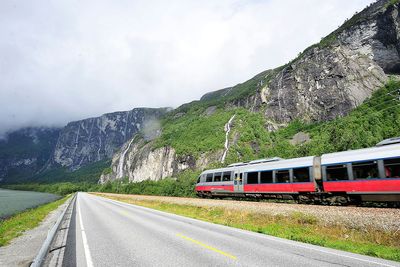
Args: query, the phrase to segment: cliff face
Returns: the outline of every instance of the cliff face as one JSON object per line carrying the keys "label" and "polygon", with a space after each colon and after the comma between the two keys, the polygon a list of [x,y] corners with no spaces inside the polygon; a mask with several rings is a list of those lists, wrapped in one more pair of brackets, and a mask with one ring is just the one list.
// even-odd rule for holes
{"label": "cliff face", "polygon": [[0,140],[0,183],[10,183],[28,181],[35,179],[47,170],[51,170],[60,167],[67,167],[71,172],[83,166],[106,159],[110,159],[119,148],[127,141],[140,132],[145,139],[155,138],[158,134],[159,118],[169,110],[164,108],[157,109],[143,108],[137,108],[130,111],[110,113],[101,116],[68,123],[64,128],[26,128],[8,134],[6,140]]}
{"label": "cliff face", "polygon": [[173,148],[169,146],[153,149],[154,142],[147,142],[140,138],[136,137],[124,144],[124,145],[119,152],[115,154],[112,160],[111,172],[102,174],[99,182],[102,183],[112,180],[127,177],[129,181],[136,182],[146,180],[157,180],[173,176],[186,169],[200,169],[205,167],[210,163],[218,161],[221,156],[222,151],[204,154],[197,159],[191,156],[178,156]]}
{"label": "cliff face", "polygon": [[[232,109],[239,107],[245,108],[253,112],[262,112],[268,124],[264,127],[269,131],[273,131],[288,124],[291,120],[298,119],[305,121],[324,121],[348,114],[351,110],[359,105],[387,81],[390,74],[400,74],[400,29],[399,4],[381,0],[364,9],[319,43],[308,48],[295,59],[286,65],[279,68],[261,73],[245,83],[206,94],[199,101],[183,105],[175,113],[176,118],[182,118],[192,106],[197,104],[208,113],[213,113],[217,106]],[[218,161],[221,155],[209,154],[205,150],[202,157],[193,157],[182,164],[173,147],[166,146],[161,148],[152,149],[152,143],[144,144],[136,140],[125,146],[125,150],[114,155],[111,173],[102,176],[100,182],[127,177],[132,181],[138,181],[146,179],[156,180],[173,175],[182,170],[188,168],[197,169],[205,166],[209,163]],[[241,136],[233,136],[233,142]],[[196,164],[199,159],[205,164]],[[225,144],[221,143],[221,149]]]}
{"label": "cliff face", "polygon": [[0,140],[0,182],[15,182],[24,181],[41,170],[45,165],[49,158],[57,141],[60,129],[56,128],[25,128],[8,134],[6,140]]}
{"label": "cliff face", "polygon": [[[378,1],[346,22],[337,30],[322,40],[320,44],[314,45],[305,50],[300,56],[288,64],[273,71],[273,75],[269,72],[261,76],[259,75],[252,79],[257,79],[256,93],[243,98],[231,101],[231,105],[244,107],[253,111],[265,107],[265,117],[271,120],[272,129],[275,129],[274,123],[284,125],[292,120],[297,118],[308,121],[324,121],[345,115],[351,110],[363,102],[374,91],[386,82],[390,74],[400,74],[400,29],[399,4],[389,5],[388,1]],[[217,92],[220,96],[232,89],[228,88]]]}
{"label": "cliff face", "polygon": [[49,167],[60,166],[67,167],[72,170],[75,170],[86,164],[102,160],[107,158],[111,158],[116,151],[127,141],[140,131],[145,129],[147,125],[158,120],[167,110],[163,109],[136,108],[130,111],[109,113],[98,117],[72,122],[62,129],[53,153]]}

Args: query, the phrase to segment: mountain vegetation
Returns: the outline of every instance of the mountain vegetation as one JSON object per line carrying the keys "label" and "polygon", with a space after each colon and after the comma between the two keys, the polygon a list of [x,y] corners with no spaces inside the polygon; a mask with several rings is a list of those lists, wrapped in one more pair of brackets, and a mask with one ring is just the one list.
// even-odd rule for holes
{"label": "mountain vegetation", "polygon": [[[228,154],[227,163],[250,160],[267,157],[278,157],[289,158],[306,156],[373,146],[381,140],[395,136],[400,133],[400,108],[399,94],[400,82],[393,78],[384,86],[348,115],[331,121],[311,124],[300,120],[295,120],[276,131],[271,132],[265,129],[266,119],[261,112],[251,112],[243,108],[218,109],[210,116],[204,115],[205,109],[194,106],[186,111],[185,116],[176,119],[168,118],[163,122],[163,132],[159,140],[157,140],[157,145],[162,146],[168,145],[174,147],[178,154],[197,154],[204,152],[222,149],[225,138],[224,126],[231,116],[235,114],[235,121],[230,139],[235,139],[234,134],[241,134],[236,143],[231,146],[232,151]],[[304,132],[310,135],[310,141],[302,144],[291,144],[290,140],[299,132]]]}
{"label": "mountain vegetation", "polygon": [[[224,124],[231,115],[236,114],[237,118],[234,129],[242,134],[240,138],[232,147],[225,164],[215,162],[208,167],[220,167],[232,162],[253,160],[258,158],[271,157],[289,158],[307,156],[372,146],[384,139],[399,135],[400,131],[400,81],[393,78],[387,84],[377,91],[361,105],[346,116],[331,121],[311,124],[297,120],[274,132],[269,132],[263,127],[266,122],[261,113],[250,112],[242,108],[227,110],[218,109],[212,116],[199,116],[204,110],[198,109],[188,110],[185,117],[176,119],[174,123],[168,121],[166,134],[161,136],[160,141],[176,146],[178,153],[195,152],[199,153],[205,150],[221,148],[225,135],[223,128]],[[193,197],[195,182],[200,171],[187,170],[175,176],[156,181],[148,180],[134,183],[130,183],[127,178],[108,182],[104,184],[95,184],[96,179],[101,171],[109,162],[102,162],[71,173],[65,172],[49,172],[42,176],[40,181],[45,183],[35,183],[6,186],[11,189],[31,190],[49,192],[63,195],[78,191],[92,191],[134,194],[181,196]],[[307,142],[296,144],[291,143],[293,136],[300,132],[308,134],[311,138]],[[191,126],[189,131],[184,131],[184,125],[189,122]],[[48,183],[54,181],[65,181],[61,183]],[[71,178],[75,183],[68,182]],[[112,171],[107,167],[105,171]],[[254,149],[255,145],[260,149]]]}

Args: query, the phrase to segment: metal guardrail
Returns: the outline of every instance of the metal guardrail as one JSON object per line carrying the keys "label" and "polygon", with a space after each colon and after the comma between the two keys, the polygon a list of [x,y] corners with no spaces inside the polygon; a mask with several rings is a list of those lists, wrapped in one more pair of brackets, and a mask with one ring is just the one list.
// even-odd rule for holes
{"label": "metal guardrail", "polygon": [[71,200],[60,216],[55,224],[49,232],[46,239],[38,253],[33,261],[30,266],[31,267],[41,267],[49,251],[50,247],[59,228],[59,227],[65,216],[66,212],[74,201],[76,197],[76,193],[72,196]]}

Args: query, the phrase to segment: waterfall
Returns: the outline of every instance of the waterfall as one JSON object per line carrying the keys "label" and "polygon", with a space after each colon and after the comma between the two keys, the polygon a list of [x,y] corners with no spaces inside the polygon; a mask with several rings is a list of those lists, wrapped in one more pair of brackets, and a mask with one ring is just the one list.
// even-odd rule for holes
{"label": "waterfall", "polygon": [[225,125],[225,127],[224,127],[226,138],[225,136],[225,141],[224,148],[225,146],[224,152],[221,159],[221,163],[224,163],[229,147],[229,133],[231,129],[231,124],[235,116],[234,114]]}
{"label": "waterfall", "polygon": [[124,177],[123,176],[123,169],[124,159],[126,154],[130,148],[130,147],[132,143],[135,139],[136,138],[132,138],[127,147],[121,154],[120,158],[119,159],[117,173],[116,179]]}

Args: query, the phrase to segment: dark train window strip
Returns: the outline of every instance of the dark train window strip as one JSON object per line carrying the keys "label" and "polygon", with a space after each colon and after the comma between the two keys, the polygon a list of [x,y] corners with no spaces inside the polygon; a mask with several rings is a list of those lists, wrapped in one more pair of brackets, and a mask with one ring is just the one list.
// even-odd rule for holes
{"label": "dark train window strip", "polygon": [[222,178],[222,173],[220,172],[216,173],[214,175],[214,182],[220,182]]}
{"label": "dark train window strip", "polygon": [[250,172],[248,173],[247,174],[247,184],[258,184],[258,172]]}
{"label": "dark train window strip", "polygon": [[352,163],[353,172],[353,176],[355,180],[364,179],[368,179],[379,178],[379,174],[377,161],[369,161],[365,162]]}
{"label": "dark train window strip", "polygon": [[327,181],[332,181],[349,180],[348,172],[346,164],[339,164],[341,165],[336,165],[326,166],[326,169]]}
{"label": "dark train window strip", "polygon": [[290,174],[289,170],[278,170],[280,171],[276,171],[276,182],[279,183],[289,183],[290,181]]}
{"label": "dark train window strip", "polygon": [[260,183],[273,183],[273,172],[271,171],[262,171],[260,174]]}
{"label": "dark train window strip", "polygon": [[309,182],[310,180],[310,173],[309,168],[296,168],[298,169],[293,169],[293,181],[294,183],[299,182]]}
{"label": "dark train window strip", "polygon": [[231,181],[231,172],[223,172],[223,179],[221,180],[226,181]]}
{"label": "dark train window strip", "polygon": [[395,159],[390,159],[384,160],[384,164],[385,174],[386,178],[400,178],[400,158],[393,158]]}

